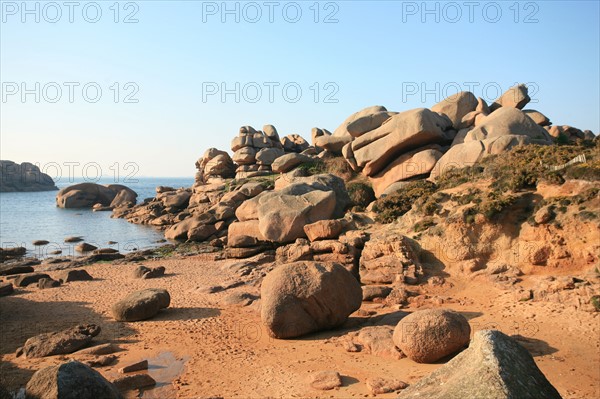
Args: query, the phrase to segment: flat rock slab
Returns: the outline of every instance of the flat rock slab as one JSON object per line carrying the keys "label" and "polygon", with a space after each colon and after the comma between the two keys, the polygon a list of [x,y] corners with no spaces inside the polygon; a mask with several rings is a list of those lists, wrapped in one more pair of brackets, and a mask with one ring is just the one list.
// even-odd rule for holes
{"label": "flat rock slab", "polygon": [[129,364],[119,369],[119,372],[124,374],[137,371],[146,370],[148,369],[148,361],[145,359],[140,361]]}
{"label": "flat rock slab", "polygon": [[370,392],[376,395],[381,394],[389,393],[404,389],[409,385],[402,381],[395,379],[386,379],[376,377],[378,378],[371,378],[367,379],[366,384]]}
{"label": "flat rock slab", "polygon": [[114,353],[121,350],[117,345],[110,343],[105,343],[82,349],[76,352],[75,354],[80,355],[105,355]]}
{"label": "flat rock slab", "polygon": [[310,383],[311,387],[315,389],[322,390],[330,390],[342,386],[342,382],[340,374],[337,371],[327,370],[316,373],[311,376]]}
{"label": "flat rock slab", "polygon": [[97,367],[105,367],[110,365],[114,363],[117,359],[117,355],[106,355],[98,356],[88,355],[78,359],[78,360],[90,367],[96,368]]}
{"label": "flat rock slab", "polygon": [[123,376],[116,379],[112,381],[115,387],[120,391],[134,390],[149,387],[156,385],[156,382],[150,375],[142,373],[143,374],[135,374]]}
{"label": "flat rock slab", "polygon": [[31,265],[23,264],[20,262],[17,263],[0,265],[0,275],[12,275],[26,273],[30,273],[34,271],[34,269]]}
{"label": "flat rock slab", "polygon": [[29,338],[25,343],[23,347],[18,349],[17,354],[23,354],[28,358],[36,358],[55,355],[68,354],[72,353],[87,346],[91,341],[93,337],[97,336],[101,330],[99,326],[92,324],[87,325],[79,325],[75,327],[58,332],[46,333]]}

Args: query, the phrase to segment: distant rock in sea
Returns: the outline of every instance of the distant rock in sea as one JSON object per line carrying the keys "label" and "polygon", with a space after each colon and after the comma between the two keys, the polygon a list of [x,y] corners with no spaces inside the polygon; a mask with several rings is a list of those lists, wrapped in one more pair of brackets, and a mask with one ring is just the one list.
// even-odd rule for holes
{"label": "distant rock in sea", "polygon": [[0,192],[24,192],[49,191],[58,190],[52,178],[48,175],[40,171],[39,167],[31,163],[25,162],[20,164],[7,160],[0,160]]}
{"label": "distant rock in sea", "polygon": [[116,184],[108,185],[101,185],[89,182],[76,184],[62,189],[57,193],[56,200],[57,206],[63,208],[91,208],[103,210],[125,205],[128,204],[135,205],[138,193],[125,186]]}

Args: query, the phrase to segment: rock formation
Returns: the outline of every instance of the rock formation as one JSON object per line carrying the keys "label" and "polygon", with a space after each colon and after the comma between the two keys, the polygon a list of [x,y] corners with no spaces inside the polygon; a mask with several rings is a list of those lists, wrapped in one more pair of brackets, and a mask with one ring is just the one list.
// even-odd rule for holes
{"label": "rock formation", "polygon": [[135,205],[138,194],[126,186],[116,184],[108,185],[102,185],[94,183],[79,183],[62,189],[57,193],[56,200],[57,206],[61,208],[90,208],[98,204],[103,207],[113,208],[126,205]]}
{"label": "rock formation", "polygon": [[26,162],[20,164],[7,160],[0,160],[0,192],[22,192],[49,191],[58,190],[52,178],[48,175],[42,172],[37,165]]}

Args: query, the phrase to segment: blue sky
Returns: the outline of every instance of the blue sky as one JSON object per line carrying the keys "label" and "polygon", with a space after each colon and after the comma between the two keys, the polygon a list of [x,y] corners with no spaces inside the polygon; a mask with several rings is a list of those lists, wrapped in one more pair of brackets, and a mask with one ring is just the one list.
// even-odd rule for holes
{"label": "blue sky", "polygon": [[[210,146],[226,150],[241,125],[275,124],[281,135],[297,133],[309,139],[312,126],[335,129],[349,114],[369,105],[383,105],[394,111],[431,106],[448,94],[471,88],[476,95],[491,100],[516,82],[529,83],[534,103],[526,106],[543,112],[556,124],[568,124],[597,133],[600,129],[599,1],[480,2],[324,1],[226,2],[230,14],[224,13],[224,2],[166,1],[109,2],[78,2],[71,11],[63,2],[27,2],[28,14],[20,2],[2,1],[0,72],[2,84],[0,155],[2,159],[37,162],[54,175],[59,164],[61,173],[81,175],[86,165],[93,163],[92,175],[100,168],[105,175],[134,173],[138,176],[193,176],[195,160]],[[229,94],[221,96],[224,84]]]}

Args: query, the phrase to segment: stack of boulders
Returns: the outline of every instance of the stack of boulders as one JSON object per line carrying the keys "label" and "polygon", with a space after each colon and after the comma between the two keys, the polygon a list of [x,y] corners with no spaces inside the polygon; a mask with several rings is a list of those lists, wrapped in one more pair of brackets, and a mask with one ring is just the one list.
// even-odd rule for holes
{"label": "stack of boulders", "polygon": [[250,126],[241,126],[238,136],[233,139],[231,145],[231,149],[234,153],[233,157],[233,161],[238,165],[235,171],[235,175],[236,179],[246,178],[271,174],[271,165],[275,159],[285,154],[284,150],[277,131],[275,127],[271,125],[265,125],[262,131],[257,131]]}
{"label": "stack of boulders", "polygon": [[363,300],[385,301],[389,304],[399,305],[407,302],[407,293],[405,286],[419,284],[423,278],[423,268],[418,257],[419,251],[417,244],[409,238],[402,235],[395,229],[390,228],[375,231],[371,235],[369,241],[365,243],[360,260],[360,280],[363,285]]}
{"label": "stack of boulders", "polygon": [[[235,221],[235,213],[237,208],[243,203],[261,193],[265,188],[260,182],[248,182],[220,196],[218,202],[213,205],[206,205],[199,208],[197,207],[178,215],[181,221],[169,227],[165,232],[166,239],[197,241],[210,241],[216,239],[221,239],[226,240],[227,233],[229,225]],[[209,201],[199,204],[211,204],[209,194],[215,191],[204,192],[199,191],[195,194],[204,195]],[[216,187],[212,186],[211,190],[217,189],[223,194],[225,187]],[[197,186],[195,190],[199,188],[204,186]]]}
{"label": "stack of boulders", "polygon": [[[489,155],[498,154],[505,152],[516,146],[534,143],[539,144],[553,144],[552,138],[542,126],[546,125],[550,122],[545,116],[534,110],[520,111],[530,100],[526,85],[517,85],[506,92],[489,107],[481,98],[477,100],[476,109],[467,113],[462,117],[459,125],[460,129],[454,138],[451,147],[437,163],[431,172],[431,178],[435,179],[451,168],[459,168],[473,165]],[[452,103],[454,96],[443,101],[448,104]],[[452,109],[451,105],[447,105],[447,109]],[[471,93],[465,92],[464,97]]]}
{"label": "stack of boulders", "polygon": [[[238,135],[232,141],[233,158],[227,152],[212,148],[208,149],[195,164],[197,170],[194,185],[190,188],[157,187],[157,196],[145,200],[137,206],[121,206],[113,210],[113,217],[124,218],[133,223],[153,225],[166,230],[166,238],[202,241],[217,237],[226,241],[227,229],[230,223],[235,220],[234,211],[241,203],[259,193],[270,185],[255,181],[247,185],[235,186],[236,182],[243,183],[250,178],[286,172],[296,168],[303,163],[312,162],[317,152],[307,141],[297,134],[290,134],[280,139],[276,127],[266,124],[260,132],[249,126],[242,126]],[[241,257],[259,249],[250,250],[235,250]],[[236,188],[230,190],[231,185]]]}
{"label": "stack of boulders", "polygon": [[232,159],[227,152],[219,150],[215,148],[209,148],[204,154],[196,163],[197,172],[195,178],[195,182],[194,186],[208,183],[215,179],[218,180],[234,177],[236,169]]}
{"label": "stack of boulders", "polygon": [[112,217],[117,218],[124,218],[131,223],[140,224],[149,224],[160,228],[164,228],[180,221],[186,216],[185,212],[190,203],[192,196],[192,189],[187,189],[183,188],[177,189],[170,187],[159,186],[156,190],[157,194],[155,198],[148,198],[138,205],[132,206],[123,206],[113,209]]}
{"label": "stack of boulders", "polygon": [[343,216],[349,201],[343,180],[330,174],[300,178],[290,182],[285,187],[263,192],[251,199],[242,203],[235,211],[237,221],[231,224],[228,234],[228,255],[232,257],[246,257],[258,252],[266,242],[281,244],[293,243],[296,239],[306,237],[305,226],[318,221],[333,219]]}
{"label": "stack of boulders", "polygon": [[521,110],[530,100],[526,85],[518,85],[511,88],[489,106],[483,99],[475,97],[471,92],[460,92],[445,99],[429,109],[423,108],[399,112],[389,112],[384,106],[371,106],[351,115],[332,134],[325,129],[313,128],[312,137],[314,146],[336,156],[342,154],[351,167],[368,178],[377,197],[396,191],[399,182],[428,178],[435,179],[450,168],[472,165],[488,155],[503,153],[515,146],[533,143],[540,144],[552,144],[554,138],[562,137],[563,140],[594,139],[593,133],[566,126],[551,126],[551,120],[536,110]]}
{"label": "stack of boulders", "polygon": [[[551,136],[557,139],[563,137],[565,141],[574,142],[580,140],[592,140],[596,137],[592,131],[588,130],[583,131],[579,129],[566,125],[541,125],[546,129]],[[531,117],[533,115],[529,114],[527,115]]]}

